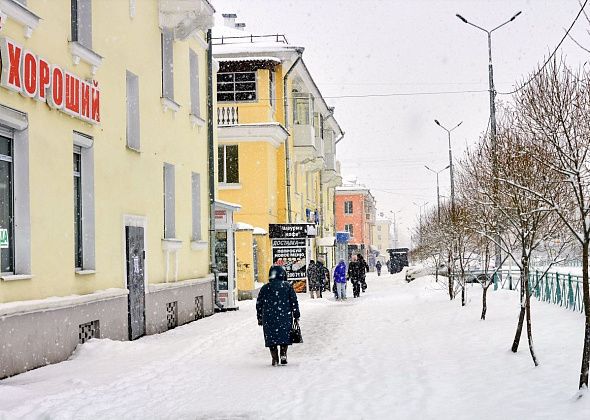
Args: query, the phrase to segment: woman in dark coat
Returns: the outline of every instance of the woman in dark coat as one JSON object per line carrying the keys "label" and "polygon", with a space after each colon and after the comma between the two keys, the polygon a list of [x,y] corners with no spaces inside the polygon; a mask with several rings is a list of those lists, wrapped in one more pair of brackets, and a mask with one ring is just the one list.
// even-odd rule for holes
{"label": "woman in dark coat", "polygon": [[280,363],[286,365],[287,363],[287,346],[292,344],[290,333],[293,321],[300,319],[300,313],[296,294],[291,284],[287,281],[287,274],[283,267],[279,266],[272,266],[269,272],[269,282],[261,288],[257,300],[256,306],[258,322],[263,328],[265,342],[265,346],[269,347],[272,359],[272,365],[276,367],[279,363],[279,355],[277,346],[280,346]]}

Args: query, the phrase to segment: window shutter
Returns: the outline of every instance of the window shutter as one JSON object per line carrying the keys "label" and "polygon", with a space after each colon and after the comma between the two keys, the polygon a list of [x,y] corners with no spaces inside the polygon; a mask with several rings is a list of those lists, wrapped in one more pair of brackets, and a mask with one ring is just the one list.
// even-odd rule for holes
{"label": "window shutter", "polygon": [[201,224],[201,197],[200,174],[193,172],[191,181],[192,183],[192,216],[193,236],[193,240],[197,241],[202,239]]}
{"label": "window shutter", "polygon": [[173,33],[171,29],[163,28],[162,33],[162,97],[172,100],[174,99],[173,60]]}
{"label": "window shutter", "polygon": [[191,113],[196,116],[200,117],[200,100],[199,77],[199,67],[198,56],[193,50],[189,50],[190,81],[191,99]]}
{"label": "window shutter", "polygon": [[164,238],[174,238],[175,236],[175,166],[164,162]]}
{"label": "window shutter", "polygon": [[127,123],[126,130],[127,146],[132,149],[139,151],[140,149],[140,125],[139,102],[139,87],[138,76],[128,71],[126,73],[126,93],[127,115]]}

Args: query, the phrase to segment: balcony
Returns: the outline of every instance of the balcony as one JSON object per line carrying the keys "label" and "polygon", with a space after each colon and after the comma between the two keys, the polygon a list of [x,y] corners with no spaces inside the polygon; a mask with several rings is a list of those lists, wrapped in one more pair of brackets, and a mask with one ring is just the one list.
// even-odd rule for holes
{"label": "balcony", "polygon": [[239,110],[237,106],[219,106],[217,109],[217,122],[218,126],[222,126],[237,125],[239,124]]}
{"label": "balcony", "polygon": [[186,39],[197,30],[205,31],[211,28],[214,23],[214,9],[208,0],[159,0],[159,21],[160,27],[165,28],[173,29],[175,38],[182,40]]}

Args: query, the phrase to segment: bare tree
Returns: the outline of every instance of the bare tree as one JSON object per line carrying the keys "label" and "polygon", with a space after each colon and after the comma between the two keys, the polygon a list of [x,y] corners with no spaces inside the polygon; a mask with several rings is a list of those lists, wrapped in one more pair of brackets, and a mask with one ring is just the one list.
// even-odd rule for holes
{"label": "bare tree", "polygon": [[[496,138],[495,149],[488,138],[483,138],[476,150],[469,153],[463,166],[465,173],[462,179],[470,180],[469,188],[474,188],[477,193],[477,207],[491,209],[490,220],[499,220],[501,224],[500,246],[514,261],[520,269],[521,299],[521,307],[515,336],[512,347],[513,352],[517,351],[525,318],[529,350],[535,366],[539,365],[533,346],[530,299],[532,290],[529,281],[532,254],[554,235],[559,227],[552,219],[553,209],[547,206],[544,200],[539,198],[539,193],[549,196],[556,192],[555,183],[546,175],[547,169],[537,158],[544,154],[544,150],[536,147],[530,136],[526,135],[516,124],[512,113],[507,110],[504,120],[500,122]],[[496,241],[497,236],[492,234],[499,226],[488,229],[484,226],[479,233],[490,241]],[[492,165],[494,153],[496,154],[496,166],[495,171]]]}
{"label": "bare tree", "polygon": [[531,189],[548,207],[552,207],[576,240],[582,249],[583,294],[585,321],[584,342],[579,382],[579,388],[588,387],[588,380],[590,356],[590,293],[588,263],[590,240],[590,79],[588,70],[571,70],[562,60],[553,61],[539,72],[528,84],[524,85],[515,98],[520,117],[519,125],[525,130],[534,141],[537,149],[544,149],[549,153],[541,159],[535,159],[552,172],[551,177],[559,182],[566,191],[569,200],[557,200],[555,196],[536,189]]}

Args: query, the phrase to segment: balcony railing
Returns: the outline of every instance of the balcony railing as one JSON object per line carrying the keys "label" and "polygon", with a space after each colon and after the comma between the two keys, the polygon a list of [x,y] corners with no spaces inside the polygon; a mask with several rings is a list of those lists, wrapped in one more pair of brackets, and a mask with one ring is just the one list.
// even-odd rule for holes
{"label": "balcony railing", "polygon": [[217,107],[217,122],[218,126],[224,126],[235,125],[239,124],[239,111],[237,106],[230,106],[226,107]]}
{"label": "balcony railing", "polygon": [[267,35],[252,35],[236,36],[232,36],[212,37],[212,44],[215,45],[233,44],[240,43],[274,42],[284,44],[288,44],[287,39],[284,34],[271,34]]}

